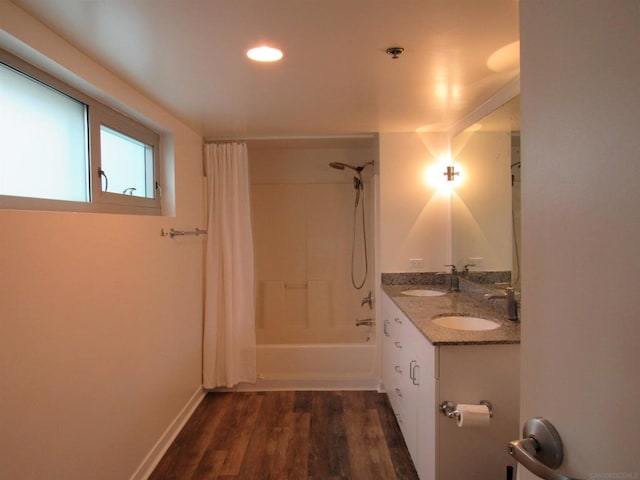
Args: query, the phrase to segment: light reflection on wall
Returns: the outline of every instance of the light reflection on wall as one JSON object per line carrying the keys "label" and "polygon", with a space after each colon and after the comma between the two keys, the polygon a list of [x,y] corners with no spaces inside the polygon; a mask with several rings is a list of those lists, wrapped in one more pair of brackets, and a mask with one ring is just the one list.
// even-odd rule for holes
{"label": "light reflection on wall", "polygon": [[[449,195],[454,189],[464,185],[464,174],[463,167],[458,162],[452,162],[450,154],[446,154],[439,157],[436,163],[426,165],[423,171],[422,176],[425,185],[430,187],[436,190],[439,195]],[[453,166],[457,173],[451,181],[447,180],[446,172],[448,166]]]}

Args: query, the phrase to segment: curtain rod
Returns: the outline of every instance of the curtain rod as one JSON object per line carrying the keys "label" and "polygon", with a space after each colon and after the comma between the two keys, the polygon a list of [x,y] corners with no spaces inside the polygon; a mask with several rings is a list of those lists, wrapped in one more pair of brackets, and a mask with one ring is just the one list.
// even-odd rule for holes
{"label": "curtain rod", "polygon": [[369,133],[365,134],[339,135],[319,135],[297,136],[249,136],[227,137],[214,139],[212,138],[203,140],[205,144],[239,141],[269,141],[292,140],[338,140],[361,139],[374,139],[379,136],[375,133]]}

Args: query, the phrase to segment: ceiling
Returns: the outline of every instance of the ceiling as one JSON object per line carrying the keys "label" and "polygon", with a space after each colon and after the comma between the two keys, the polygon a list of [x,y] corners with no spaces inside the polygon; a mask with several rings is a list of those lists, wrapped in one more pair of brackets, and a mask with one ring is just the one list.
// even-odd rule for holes
{"label": "ceiling", "polygon": [[[376,132],[443,131],[488,98],[518,74],[518,0],[28,0],[12,0],[70,42],[191,126],[207,139],[253,137],[349,135]],[[286,57],[277,64],[258,64],[245,58],[246,49],[266,42],[283,50]],[[404,46],[404,54],[395,60],[384,52],[391,46]]]}

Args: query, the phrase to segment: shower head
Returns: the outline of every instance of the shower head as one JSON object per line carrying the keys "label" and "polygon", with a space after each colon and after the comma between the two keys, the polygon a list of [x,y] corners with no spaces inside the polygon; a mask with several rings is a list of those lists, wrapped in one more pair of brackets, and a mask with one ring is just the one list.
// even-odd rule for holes
{"label": "shower head", "polygon": [[332,162],[328,165],[330,165],[330,167],[341,170],[344,170],[345,166],[345,164],[338,162]]}
{"label": "shower head", "polygon": [[340,162],[331,162],[329,165],[333,168],[341,170],[343,170],[346,168],[353,170],[359,173],[363,170],[364,167],[355,167],[351,165]]}
{"label": "shower head", "polygon": [[343,170],[346,168],[356,171],[358,174],[363,171],[365,167],[369,165],[373,165],[373,161],[363,164],[365,165],[355,167],[351,165],[345,163],[339,162],[332,162],[328,165],[331,167],[336,169]]}

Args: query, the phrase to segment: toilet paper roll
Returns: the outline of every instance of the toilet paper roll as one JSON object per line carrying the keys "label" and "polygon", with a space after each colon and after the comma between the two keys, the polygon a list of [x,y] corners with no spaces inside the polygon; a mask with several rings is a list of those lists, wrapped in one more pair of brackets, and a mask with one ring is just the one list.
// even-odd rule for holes
{"label": "toilet paper roll", "polygon": [[460,413],[457,419],[457,426],[462,428],[471,427],[485,427],[489,426],[490,420],[490,413],[489,408],[485,405],[480,405],[458,404],[455,409]]}

